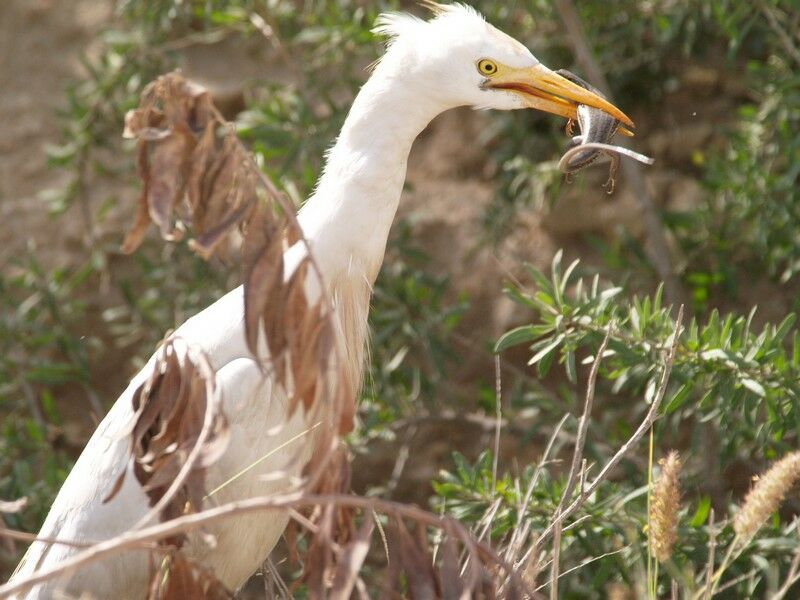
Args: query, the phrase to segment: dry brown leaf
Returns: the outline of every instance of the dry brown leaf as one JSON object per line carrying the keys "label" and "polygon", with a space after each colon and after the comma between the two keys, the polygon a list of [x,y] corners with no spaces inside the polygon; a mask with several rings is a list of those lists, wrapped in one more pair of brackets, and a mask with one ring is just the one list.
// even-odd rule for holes
{"label": "dry brown leaf", "polygon": [[234,596],[213,574],[210,570],[189,559],[181,551],[175,551],[165,556],[160,569],[155,569],[150,584],[147,600],[232,600]]}
{"label": "dry brown leaf", "polygon": [[433,568],[433,562],[428,551],[427,543],[421,546],[411,535],[401,519],[396,519],[391,529],[393,533],[392,542],[396,547],[396,552],[391,558],[396,558],[400,564],[407,581],[409,597],[412,600],[421,600],[441,597],[438,580]]}
{"label": "dry brown leaf", "polygon": [[364,520],[355,537],[344,549],[338,565],[330,595],[330,600],[348,600],[354,588],[357,578],[368,552],[374,528],[374,521],[372,512],[366,512]]}
{"label": "dry brown leaf", "polygon": [[139,246],[150,222],[156,223],[164,240],[176,240],[182,236],[182,229],[172,224],[181,202],[186,197],[187,212],[181,218],[193,226],[198,235],[214,230],[214,235],[209,235],[192,246],[207,258],[221,240],[247,217],[248,210],[242,207],[254,205],[256,198],[254,177],[246,162],[235,134],[230,128],[225,128],[222,141],[218,143],[217,134],[224,124],[213,106],[209,93],[200,86],[186,81],[179,73],[169,73],[147,86],[142,94],[139,107],[126,115],[124,136],[137,139],[139,173],[144,190],[139,202],[136,219],[123,244],[123,251],[129,254]]}
{"label": "dry brown leaf", "polygon": [[178,234],[172,222],[172,215],[183,195],[185,186],[184,172],[187,161],[187,153],[191,152],[189,136],[174,132],[162,140],[158,140],[152,143],[147,162],[147,205],[151,220],[159,227],[162,237],[170,242],[178,239]]}
{"label": "dry brown leaf", "polygon": [[[264,249],[253,265],[246,279],[244,294],[245,314],[245,326],[246,340],[251,353],[255,356],[259,356],[258,349],[258,339],[262,323],[268,345],[275,345],[275,340],[270,340],[269,329],[274,328],[273,322],[278,320],[278,315],[281,311],[281,289],[283,282],[283,247],[281,237],[274,234],[266,243]],[[280,356],[270,347],[272,357],[276,359]]]}
{"label": "dry brown leaf", "polygon": [[[202,355],[187,351],[181,361],[173,339],[168,339],[161,348],[151,376],[135,391],[133,397],[134,421],[131,433],[131,460],[134,474],[153,506],[161,499],[175,479],[200,437],[208,410],[214,411],[211,429],[200,450],[199,455],[181,489],[167,504],[162,512],[162,520],[183,514],[188,509],[199,510],[205,493],[204,486],[205,469],[216,461],[226,449],[229,441],[229,429],[214,394],[214,373]],[[124,473],[115,482],[105,502],[112,499],[122,484]],[[169,541],[179,546],[182,540],[177,539]]]}
{"label": "dry brown leaf", "polygon": [[441,567],[439,572],[442,589],[442,596],[443,600],[459,600],[462,596],[464,589],[463,581],[460,574],[457,549],[451,535],[445,535],[440,547],[441,555]]}

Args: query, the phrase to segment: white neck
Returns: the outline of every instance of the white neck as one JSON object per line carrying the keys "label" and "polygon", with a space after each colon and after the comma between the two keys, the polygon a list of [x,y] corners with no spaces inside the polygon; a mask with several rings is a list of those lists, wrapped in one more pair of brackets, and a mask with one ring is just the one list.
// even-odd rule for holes
{"label": "white neck", "polygon": [[300,212],[299,219],[326,280],[335,281],[344,275],[365,278],[371,286],[380,269],[390,228],[396,212],[406,174],[407,160],[413,141],[435,116],[450,107],[421,90],[409,89],[408,80],[399,76],[396,61],[383,61],[358,94],[335,145],[329,152],[326,167],[315,192]]}

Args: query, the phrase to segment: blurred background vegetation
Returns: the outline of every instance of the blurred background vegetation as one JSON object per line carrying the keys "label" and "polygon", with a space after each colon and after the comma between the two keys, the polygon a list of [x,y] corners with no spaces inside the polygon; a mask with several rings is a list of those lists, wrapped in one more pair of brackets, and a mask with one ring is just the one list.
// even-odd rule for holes
{"label": "blurred background vegetation", "polygon": [[[208,87],[266,171],[300,205],[309,192],[355,93],[383,46],[369,29],[381,10],[425,11],[411,2],[348,0],[9,0],[0,5],[0,33],[4,44],[0,114],[10,126],[0,147],[0,416],[0,498],[29,497],[29,508],[4,519],[9,526],[36,532],[57,489],[97,422],[164,334],[240,282],[235,260],[204,263],[180,244],[167,246],[153,236],[130,258],[118,252],[123,230],[133,215],[137,187],[131,145],[121,139],[123,116],[153,76],[176,67]],[[371,361],[362,392],[360,429],[353,437],[355,490],[436,507],[478,527],[489,508],[496,512],[488,535],[500,539],[526,518],[538,529],[548,522],[563,489],[563,461],[569,458],[591,357],[610,322],[616,325],[602,369],[586,454],[600,466],[630,434],[647,409],[658,375],[658,353],[674,330],[674,298],[663,296],[638,198],[623,175],[610,197],[601,186],[607,170],[597,166],[564,183],[555,166],[565,143],[562,121],[529,112],[492,114],[460,109],[440,117],[423,133],[412,154],[405,196],[373,302]],[[660,583],[666,595],[671,577],[691,578],[705,563],[710,508],[721,521],[768,463],[799,445],[800,339],[793,315],[800,300],[800,10],[792,0],[582,0],[576,4],[584,31],[618,103],[638,124],[633,146],[657,159],[644,173],[669,250],[669,262],[693,320],[684,330],[662,417],[655,427],[656,459],[675,447],[684,456],[684,506],[676,552]],[[648,462],[644,446],[625,462],[585,506],[592,519],[564,533],[562,556],[563,598],[632,597],[645,569]],[[492,23],[523,42],[548,66],[581,72],[555,5],[548,0],[481,0],[473,3]],[[728,570],[737,581],[721,597],[761,597],[778,589],[800,544],[792,516],[800,507],[795,495]],[[523,495],[553,431],[552,462],[534,481],[531,504],[520,514]],[[2,554],[2,572],[10,572],[23,547]],[[500,351],[500,406],[496,392],[494,346]],[[502,415],[502,437],[496,449],[493,440],[497,412]],[[720,544],[733,535],[723,521]]]}

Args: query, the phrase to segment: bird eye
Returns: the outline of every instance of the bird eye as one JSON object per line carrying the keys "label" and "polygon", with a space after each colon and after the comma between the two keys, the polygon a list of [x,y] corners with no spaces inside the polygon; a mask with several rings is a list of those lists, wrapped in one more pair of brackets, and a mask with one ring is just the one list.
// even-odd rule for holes
{"label": "bird eye", "polygon": [[497,64],[493,61],[489,59],[482,59],[477,63],[477,67],[480,73],[487,76],[492,76],[497,72],[498,68]]}

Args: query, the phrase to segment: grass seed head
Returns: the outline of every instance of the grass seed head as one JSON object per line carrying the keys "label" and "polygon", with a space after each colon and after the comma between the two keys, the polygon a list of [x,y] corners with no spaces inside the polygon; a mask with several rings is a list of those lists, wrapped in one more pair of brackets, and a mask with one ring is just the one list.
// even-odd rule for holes
{"label": "grass seed head", "polygon": [[733,527],[736,534],[743,542],[750,540],[767,520],[779,507],[786,494],[800,477],[800,451],[796,451],[785,456],[774,464],[768,471],[760,476],[746,498],[740,509],[736,514],[733,521]]}
{"label": "grass seed head", "polygon": [[677,538],[678,515],[680,508],[680,490],[679,477],[681,469],[681,462],[677,452],[673,451],[666,458],[659,461],[662,467],[660,475],[655,485],[651,500],[650,511],[650,524],[649,532],[651,553],[661,562],[667,561],[672,554],[672,550]]}

